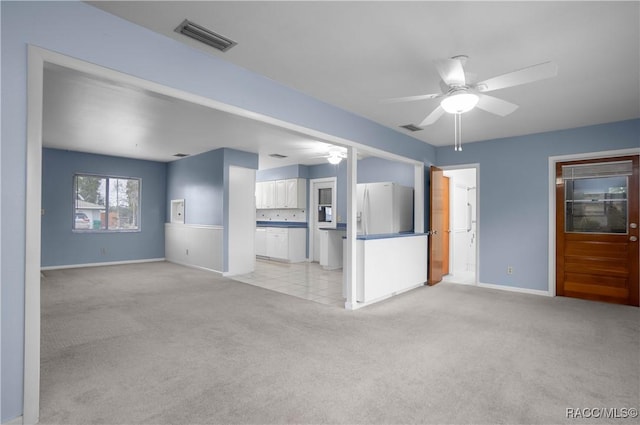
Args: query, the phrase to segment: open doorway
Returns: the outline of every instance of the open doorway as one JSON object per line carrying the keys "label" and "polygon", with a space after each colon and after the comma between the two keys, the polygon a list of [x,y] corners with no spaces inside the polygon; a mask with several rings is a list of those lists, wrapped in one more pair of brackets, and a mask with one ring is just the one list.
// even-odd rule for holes
{"label": "open doorway", "polygon": [[448,181],[449,197],[449,213],[445,220],[445,233],[445,258],[448,252],[448,270],[444,270],[443,281],[464,284],[477,284],[478,210],[478,188],[477,167],[469,166],[468,168],[444,169],[443,175]]}
{"label": "open doorway", "polygon": [[309,185],[310,192],[309,203],[310,208],[309,221],[309,258],[311,262],[327,263],[329,258],[328,252],[322,252],[329,250],[328,240],[323,241],[323,239],[328,239],[327,235],[328,229],[337,229],[337,177],[324,178],[312,179]]}

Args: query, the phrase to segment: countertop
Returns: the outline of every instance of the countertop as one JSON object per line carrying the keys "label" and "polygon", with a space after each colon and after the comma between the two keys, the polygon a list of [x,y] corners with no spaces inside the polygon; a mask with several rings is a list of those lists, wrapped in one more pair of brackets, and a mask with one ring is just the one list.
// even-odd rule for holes
{"label": "countertop", "polygon": [[[380,234],[357,235],[357,240],[376,240],[381,239],[400,238],[404,237],[425,236],[429,236],[425,233],[405,232],[400,232],[402,233]],[[343,237],[344,240],[347,237]]]}
{"label": "countertop", "polygon": [[265,227],[288,228],[307,228],[308,226],[306,222],[299,222],[277,221],[257,221],[256,224],[257,227]]}

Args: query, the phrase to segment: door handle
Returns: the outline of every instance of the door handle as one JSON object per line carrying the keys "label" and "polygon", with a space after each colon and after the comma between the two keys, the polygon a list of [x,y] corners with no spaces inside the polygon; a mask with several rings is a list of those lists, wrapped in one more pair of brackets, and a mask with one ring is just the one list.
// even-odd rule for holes
{"label": "door handle", "polygon": [[632,236],[628,239],[632,242],[635,242],[639,239],[635,236]]}

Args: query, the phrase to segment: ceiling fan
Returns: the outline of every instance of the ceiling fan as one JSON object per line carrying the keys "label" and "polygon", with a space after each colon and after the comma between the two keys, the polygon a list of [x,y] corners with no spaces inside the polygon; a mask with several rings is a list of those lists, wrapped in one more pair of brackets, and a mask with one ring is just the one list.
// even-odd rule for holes
{"label": "ceiling fan", "polygon": [[[529,83],[548,78],[555,77],[558,69],[556,64],[550,61],[531,66],[478,82],[474,82],[476,76],[465,72],[464,66],[468,58],[465,54],[450,58],[436,61],[437,70],[442,79],[440,84],[442,89],[441,93],[428,94],[387,99],[385,103],[403,102],[442,98],[440,105],[427,116],[418,126],[422,127],[430,125],[437,121],[445,112],[453,114],[459,119],[460,114],[467,112],[476,107],[500,116],[506,116],[518,109],[518,105],[483,93]],[[460,126],[458,121],[456,127]]]}
{"label": "ceiling fan", "polygon": [[326,153],[320,155],[309,157],[312,159],[319,158],[323,158],[327,160],[330,164],[335,165],[339,164],[342,160],[347,158],[347,153],[346,148],[341,147],[332,145],[328,145]]}
{"label": "ceiling fan", "polygon": [[339,164],[340,163],[342,159],[346,159],[347,157],[347,153],[345,149],[342,149],[338,147],[333,147],[328,150],[328,154],[324,156],[330,164],[335,165]]}

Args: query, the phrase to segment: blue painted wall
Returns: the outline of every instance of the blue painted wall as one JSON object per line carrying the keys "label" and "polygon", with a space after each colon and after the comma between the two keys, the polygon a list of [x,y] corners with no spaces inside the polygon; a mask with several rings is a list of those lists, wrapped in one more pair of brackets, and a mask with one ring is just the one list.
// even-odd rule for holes
{"label": "blue painted wall", "polygon": [[[45,213],[42,219],[42,242],[41,263],[42,267],[92,263],[160,258],[164,258],[164,235],[166,180],[166,164],[162,163],[51,149],[43,149],[42,180],[42,207]],[[107,233],[80,233],[72,231],[73,213],[73,177],[75,173],[83,173],[140,178],[142,182],[141,187],[141,232]],[[100,253],[102,248],[106,250],[105,254]]]}
{"label": "blue painted wall", "polygon": [[185,199],[185,224],[224,225],[224,206],[223,202],[224,190],[224,149],[218,149],[197,155],[186,157],[169,163],[167,169],[167,202],[165,206],[167,219],[170,219],[170,200],[179,199]]}
{"label": "blue painted wall", "polygon": [[[454,152],[451,146],[437,148],[437,161],[438,165],[480,164],[479,174],[480,200],[479,250],[480,282],[546,291],[548,287],[548,217],[549,199],[548,157],[553,156],[640,147],[640,119],[525,136],[464,144],[462,152]],[[508,264],[513,267],[514,273],[508,276],[506,272]]]}
{"label": "blue painted wall", "polygon": [[256,174],[256,181],[259,182],[287,179],[296,178],[308,178],[308,166],[304,165],[296,164],[286,166],[267,169],[258,170]]}
{"label": "blue painted wall", "polygon": [[[414,170],[413,166],[407,164],[374,157],[359,159],[357,167],[357,175],[358,183],[366,183],[388,181],[395,182],[405,186],[414,187]],[[308,166],[308,179],[332,177],[337,177],[337,197],[338,209],[337,207],[338,222],[346,223],[347,176],[347,166],[346,161],[342,161],[338,165],[324,164]]]}
{"label": "blue painted wall", "polygon": [[358,161],[358,171],[357,175],[358,183],[391,182],[397,183],[403,186],[414,187],[415,185],[414,166],[409,164],[389,160],[375,157],[369,157]]}
{"label": "blue painted wall", "polygon": [[185,199],[185,224],[192,224],[225,226],[227,213],[224,207],[228,205],[228,170],[230,165],[254,169],[258,166],[258,155],[229,148],[221,148],[177,160],[169,163],[167,167],[167,202],[165,206],[167,221],[170,217],[170,201],[176,199]]}
{"label": "blue painted wall", "polygon": [[258,155],[229,148],[222,148],[170,162],[167,168],[167,195],[166,216],[170,219],[170,201],[174,199],[185,199],[185,224],[215,225],[223,226],[223,272],[228,271],[228,233],[229,213],[228,208],[229,202],[229,166],[236,166],[253,169],[258,169]]}
{"label": "blue painted wall", "polygon": [[347,165],[346,161],[341,161],[338,165],[333,165],[328,163],[310,166],[308,168],[309,179],[325,178],[330,177],[337,177],[336,197],[337,207],[337,223],[346,223],[347,217],[346,213],[347,185]]}

